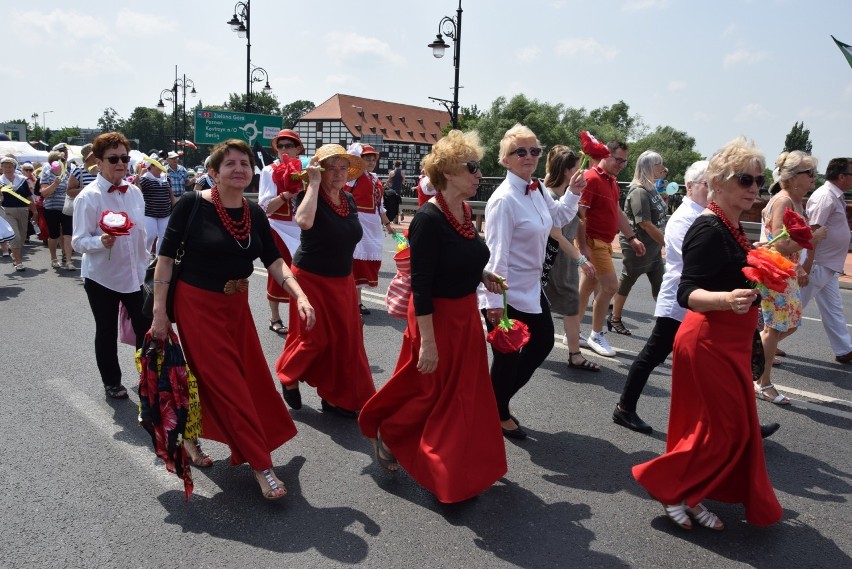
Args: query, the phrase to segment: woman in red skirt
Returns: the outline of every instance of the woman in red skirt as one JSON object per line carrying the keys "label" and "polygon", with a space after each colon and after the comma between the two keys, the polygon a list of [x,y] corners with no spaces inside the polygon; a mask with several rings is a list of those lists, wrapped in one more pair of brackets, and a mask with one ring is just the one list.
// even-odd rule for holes
{"label": "woman in red skirt", "polygon": [[[174,313],[187,361],[198,380],[202,417],[202,436],[230,446],[232,466],[248,461],[266,499],[279,499],[287,494],[272,468],[271,452],[296,435],[296,429],[278,393],[268,369],[248,303],[248,277],[252,274],[254,259],[260,257],[267,269],[295,300],[304,328],[310,329],[315,321],[313,309],[276,248],[266,216],[262,209],[244,198],[243,191],[252,179],[254,164],[251,149],[245,142],[232,139],[219,144],[211,152],[210,165],[217,179],[217,186],[178,201],[171,216],[160,251],[155,273],[152,337],[165,339],[170,328],[166,308],[168,286],[175,286]],[[174,262],[188,222],[192,225],[184,250],[179,278],[172,280]],[[185,444],[189,456],[197,463],[199,451]],[[189,218],[195,201],[200,200],[196,214],[190,222]]]}
{"label": "woman in red skirt", "polygon": [[762,526],[779,522],[782,512],[767,474],[752,382],[751,346],[760,298],[740,270],[746,265],[746,254],[752,247],[739,222],[740,215],[751,207],[764,181],[765,157],[741,136],[711,156],[706,174],[710,187],[708,210],[698,218],[686,234],[683,244],[683,272],[678,291],[678,303],[689,309],[675,339],[672,370],[672,390],[666,454],[633,468],[633,476],[653,497],[664,505],[666,515],[682,528],[691,530],[693,522],[714,530],[724,530],[723,522],[701,504],[704,499],[744,504],[747,521]]}
{"label": "woman in red skirt", "polygon": [[484,270],[490,252],[471,222],[471,210],[465,200],[475,195],[481,176],[479,161],[484,154],[475,133],[463,134],[455,129],[433,146],[424,166],[438,193],[416,212],[409,229],[412,273],[412,297],[408,310],[408,323],[395,372],[378,393],[363,407],[358,422],[363,433],[372,440],[379,464],[391,473],[401,465],[416,481],[433,493],[441,502],[454,503],[476,496],[505,474],[507,468],[504,443],[488,368],[485,340],[477,307],[476,290],[481,281],[494,294],[504,290],[497,275]]}
{"label": "woman in red skirt", "polygon": [[293,258],[293,275],[313,301],[317,317],[316,325],[310,331],[293,322],[292,311],[289,338],[276,364],[276,372],[284,387],[284,398],[292,409],[300,409],[302,405],[298,382],[303,381],[316,388],[321,400],[322,410],[353,418],[375,391],[365,350],[357,295],[352,272],[353,252],[363,233],[353,197],[343,189],[347,181],[355,179],[364,171],[362,158],[347,153],[340,145],[329,144],[318,149],[308,169],[309,184],[305,192],[298,195],[295,219],[301,229],[300,244]]}

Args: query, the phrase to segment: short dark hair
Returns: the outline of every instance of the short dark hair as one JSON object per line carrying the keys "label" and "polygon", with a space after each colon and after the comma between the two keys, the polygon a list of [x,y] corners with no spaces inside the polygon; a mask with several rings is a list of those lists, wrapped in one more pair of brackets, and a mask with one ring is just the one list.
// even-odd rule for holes
{"label": "short dark hair", "polygon": [[606,143],[606,147],[609,149],[610,153],[614,154],[618,149],[624,150],[626,153],[629,149],[627,143],[617,140],[613,140]]}
{"label": "short dark hair", "polygon": [[850,164],[852,162],[852,158],[846,157],[847,158],[840,157],[842,158],[834,158],[830,160],[826,168],[825,178],[830,181],[838,180],[841,174],[848,173]]}
{"label": "short dark hair", "polygon": [[237,139],[229,139],[219,143],[211,150],[209,167],[218,172],[227,152],[233,150],[246,154],[248,156],[252,170],[255,168],[255,161],[251,147],[245,141]]}
{"label": "short dark hair", "polygon": [[109,149],[123,145],[128,153],[131,148],[130,143],[124,135],[118,132],[109,132],[98,135],[93,141],[92,146],[92,152],[97,159],[103,159],[105,152]]}

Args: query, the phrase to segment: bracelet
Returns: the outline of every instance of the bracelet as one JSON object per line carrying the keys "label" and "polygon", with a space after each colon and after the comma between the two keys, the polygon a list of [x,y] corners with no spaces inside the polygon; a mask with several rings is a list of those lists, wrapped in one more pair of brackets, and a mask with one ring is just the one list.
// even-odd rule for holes
{"label": "bracelet", "polygon": [[392,225],[392,223],[393,222],[389,221],[385,224],[383,225],[386,227]]}
{"label": "bracelet", "polygon": [[583,255],[581,254],[579,258],[573,261],[574,265],[579,267],[587,262],[587,258]]}
{"label": "bracelet", "polygon": [[155,284],[170,284],[171,281],[169,280],[156,280],[157,279],[153,280],[154,285]]}
{"label": "bracelet", "polygon": [[286,281],[289,279],[297,280],[295,276],[293,275],[288,275],[284,276],[280,284],[281,287],[283,288]]}
{"label": "bracelet", "polygon": [[628,242],[634,240],[632,239],[637,239],[636,234],[631,235],[633,236],[627,237],[626,238],[626,239]]}

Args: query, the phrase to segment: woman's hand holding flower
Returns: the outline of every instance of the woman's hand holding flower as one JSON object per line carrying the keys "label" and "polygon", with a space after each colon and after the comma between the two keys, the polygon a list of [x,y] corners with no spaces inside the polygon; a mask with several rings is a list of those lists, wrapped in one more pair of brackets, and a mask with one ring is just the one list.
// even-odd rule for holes
{"label": "woman's hand holding flower", "polygon": [[572,176],[569,186],[570,191],[576,195],[580,195],[585,187],[586,185],[586,180],[583,174],[583,170],[578,169]]}
{"label": "woman's hand holding flower", "polygon": [[494,294],[502,294],[503,291],[508,289],[508,286],[503,278],[496,274],[486,270],[484,270],[482,276],[482,281],[488,291]]}

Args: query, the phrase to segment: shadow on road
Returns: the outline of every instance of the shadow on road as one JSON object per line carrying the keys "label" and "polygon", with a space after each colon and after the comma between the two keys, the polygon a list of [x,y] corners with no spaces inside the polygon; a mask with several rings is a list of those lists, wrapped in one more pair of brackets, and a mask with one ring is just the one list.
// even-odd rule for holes
{"label": "shadow on road", "polygon": [[297,455],[285,467],[276,467],[276,473],[288,489],[288,496],[279,501],[265,504],[250,469],[246,466],[231,468],[215,467],[203,473],[223,490],[211,498],[194,495],[188,503],[183,502],[183,491],[169,491],[157,497],[168,513],[164,521],[181,527],[186,532],[209,535],[217,538],[245,543],[253,547],[281,553],[297,553],[315,550],[327,559],[342,563],[360,563],[368,557],[369,545],[365,539],[353,532],[349,525],[360,523],[367,535],[376,536],[380,533],[380,526],[363,512],[346,506],[323,508],[312,507],[303,496],[299,476],[306,459]]}

